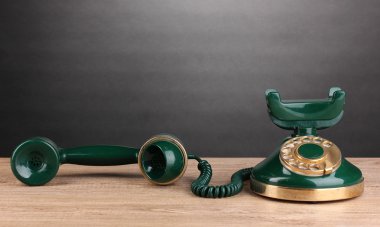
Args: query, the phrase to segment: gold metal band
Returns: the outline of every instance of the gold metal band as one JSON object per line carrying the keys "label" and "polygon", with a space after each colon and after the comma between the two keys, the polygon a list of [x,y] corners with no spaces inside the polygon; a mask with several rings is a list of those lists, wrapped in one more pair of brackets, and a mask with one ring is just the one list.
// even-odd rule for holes
{"label": "gold metal band", "polygon": [[285,200],[298,201],[320,202],[324,201],[328,201],[341,200],[353,198],[359,196],[363,193],[364,189],[364,180],[357,184],[345,187],[329,188],[316,189],[294,188],[277,186],[263,183],[256,180],[251,180],[251,189],[256,193],[260,195],[272,198]]}

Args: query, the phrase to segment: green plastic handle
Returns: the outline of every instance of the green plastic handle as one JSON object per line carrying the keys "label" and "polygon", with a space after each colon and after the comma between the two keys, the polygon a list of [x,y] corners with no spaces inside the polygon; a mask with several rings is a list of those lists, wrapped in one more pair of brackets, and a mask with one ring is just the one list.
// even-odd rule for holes
{"label": "green plastic handle", "polygon": [[138,158],[137,160],[139,149],[121,146],[94,145],[96,146],[86,146],[73,148],[61,149],[59,150],[60,158],[60,163],[63,164],[67,163],[68,164],[88,165],[95,166],[108,166],[130,164],[137,164]]}

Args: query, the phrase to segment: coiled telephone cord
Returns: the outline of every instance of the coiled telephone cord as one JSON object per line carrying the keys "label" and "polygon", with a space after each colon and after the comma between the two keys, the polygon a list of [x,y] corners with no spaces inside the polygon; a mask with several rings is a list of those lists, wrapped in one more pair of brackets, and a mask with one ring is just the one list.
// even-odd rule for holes
{"label": "coiled telephone cord", "polygon": [[200,174],[198,178],[192,182],[191,187],[191,191],[196,195],[200,197],[209,198],[220,198],[233,196],[237,194],[242,191],[244,184],[243,182],[249,179],[251,172],[252,168],[245,168],[238,171],[234,173],[231,177],[231,181],[229,184],[214,186],[210,186],[209,183],[212,177],[212,169],[210,164],[206,160],[202,160],[198,157],[190,154],[188,158],[191,159],[195,159],[199,162],[198,165],[198,169],[200,170]]}

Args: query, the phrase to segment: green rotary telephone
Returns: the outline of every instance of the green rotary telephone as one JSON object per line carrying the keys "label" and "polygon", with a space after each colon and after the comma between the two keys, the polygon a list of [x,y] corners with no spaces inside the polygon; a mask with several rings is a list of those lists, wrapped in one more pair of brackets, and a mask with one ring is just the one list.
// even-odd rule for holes
{"label": "green rotary telephone", "polygon": [[85,165],[118,165],[138,163],[144,177],[153,183],[161,185],[170,184],[181,178],[186,169],[188,159],[194,159],[198,161],[199,177],[191,183],[191,190],[195,195],[208,198],[219,198],[232,196],[238,194],[244,186],[244,181],[249,179],[252,191],[263,196],[279,199],[297,201],[327,201],[347,199],[359,196],[364,191],[364,180],[360,170],[341,156],[340,150],[334,143],[317,135],[317,131],[335,125],[343,117],[343,108],[345,101],[345,93],[339,88],[331,88],[327,99],[319,100],[305,100],[287,101],[281,100],[279,93],[272,89],[266,91],[266,97],[269,115],[274,124],[284,129],[293,130],[293,134],[285,139],[278,149],[266,159],[254,167],[242,169],[233,174],[229,184],[214,186],[209,185],[212,175],[212,168],[208,162],[192,154],[187,154],[183,145],[176,137],[168,135],[158,135],[150,139],[139,149],[120,146],[107,146],[103,145],[64,149],[58,147],[51,140],[39,137],[28,140],[17,147],[11,158],[11,165],[14,175],[23,183],[34,186],[46,184],[56,175],[60,164],[67,163]]}
{"label": "green rotary telephone", "polygon": [[282,100],[278,92],[272,89],[265,91],[269,116],[274,124],[283,129],[293,130],[293,134],[285,139],[278,149],[266,159],[254,167],[239,170],[232,175],[230,184],[219,186],[207,186],[211,178],[211,168],[206,161],[200,162],[198,167],[201,172],[200,178],[193,182],[192,189],[195,194],[202,197],[225,197],[234,195],[240,192],[243,186],[243,181],[250,179],[251,190],[260,195],[272,198],[295,201],[308,201],[312,202],[348,199],[361,195],[364,189],[364,181],[361,171],[355,166],[342,157],[340,150],[334,143],[317,135],[317,130],[328,128],[338,123],[343,115],[343,108],[345,101],[345,92],[339,88],[335,87],[330,89],[328,98],[320,100],[298,100],[288,101]]}
{"label": "green rotary telephone", "polygon": [[279,93],[275,90],[266,90],[266,97],[269,116],[274,124],[281,128],[289,130],[293,130],[293,134],[284,140],[279,149],[266,159],[253,168],[250,176],[251,184],[251,189],[258,194],[265,196],[279,199],[301,201],[328,201],[352,198],[361,195],[364,189],[364,180],[361,172],[358,168],[342,157],[340,149],[333,142],[318,136],[317,131],[323,129],[330,127],[338,123],[341,119],[343,115],[343,109],[345,102],[345,92],[339,88],[335,87],[330,89],[329,94],[327,99],[319,100],[307,100],[287,101],[281,100]]}

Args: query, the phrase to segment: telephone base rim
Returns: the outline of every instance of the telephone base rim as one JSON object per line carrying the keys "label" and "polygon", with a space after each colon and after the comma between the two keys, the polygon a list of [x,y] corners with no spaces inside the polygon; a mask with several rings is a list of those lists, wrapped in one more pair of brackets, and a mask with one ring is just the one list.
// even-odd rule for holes
{"label": "telephone base rim", "polygon": [[276,199],[292,201],[309,202],[323,202],[330,201],[343,200],[352,198],[360,196],[364,190],[364,179],[360,182],[356,184],[349,186],[330,188],[321,188],[317,189],[305,188],[299,188],[285,187],[267,184],[261,182],[251,178],[251,189],[253,192],[262,196],[268,197]]}

